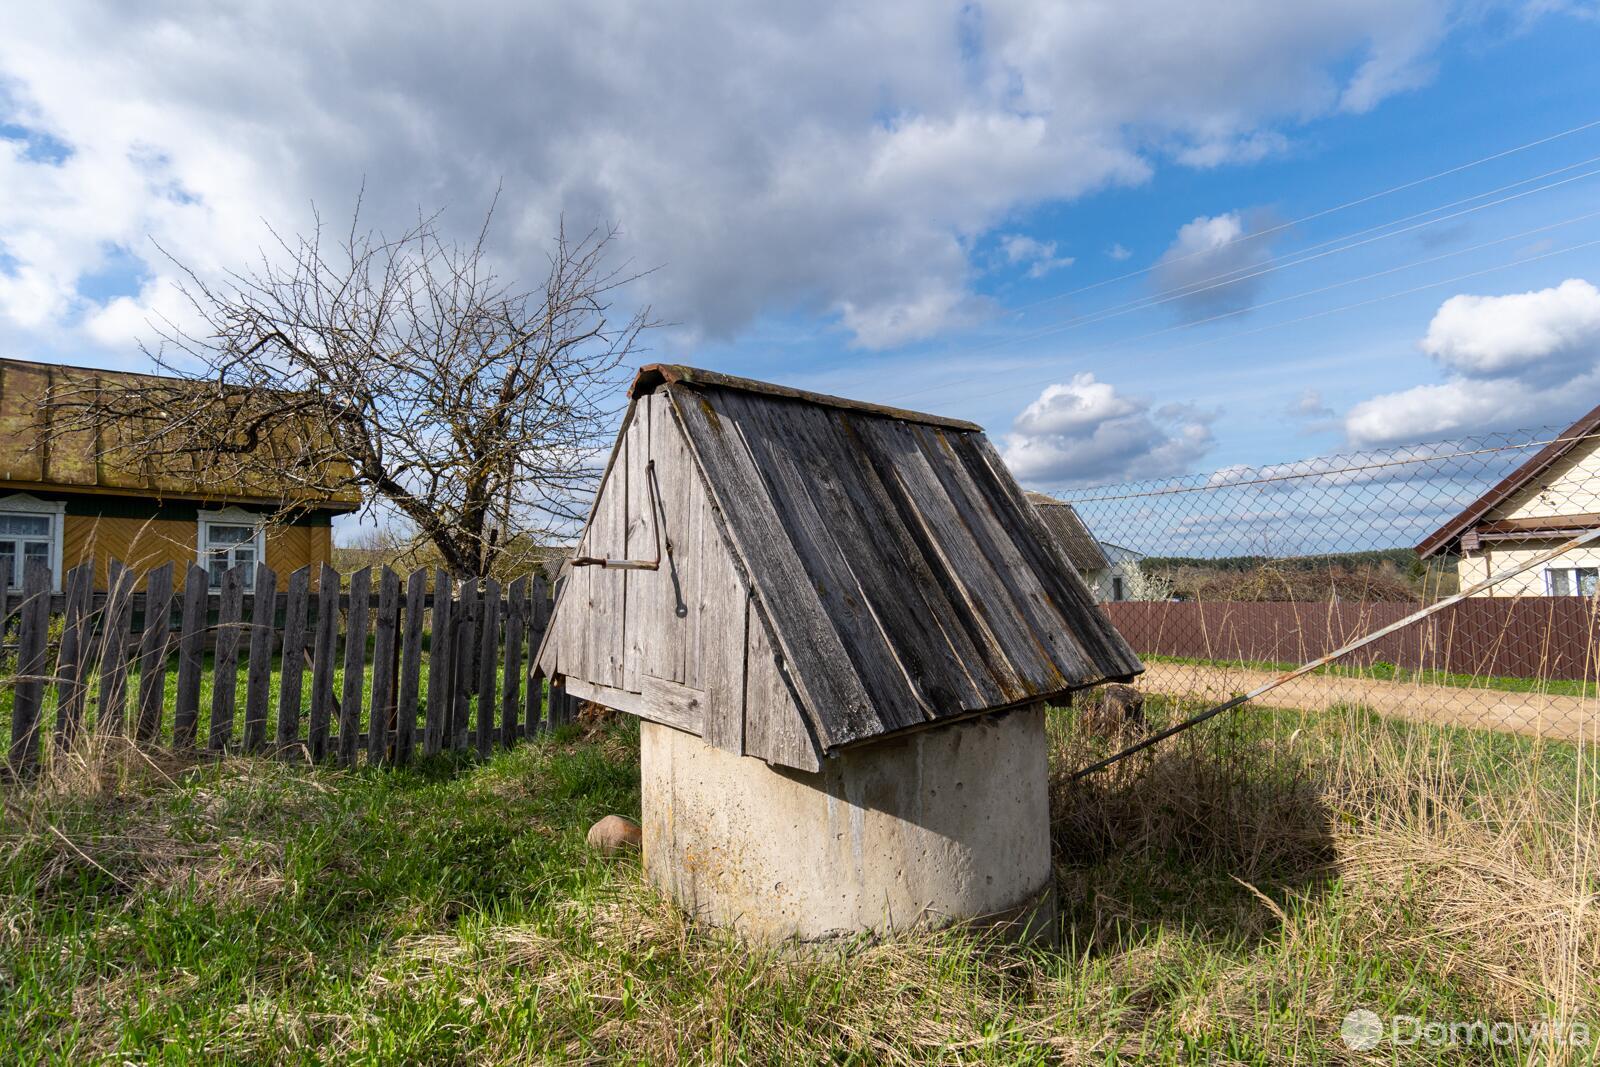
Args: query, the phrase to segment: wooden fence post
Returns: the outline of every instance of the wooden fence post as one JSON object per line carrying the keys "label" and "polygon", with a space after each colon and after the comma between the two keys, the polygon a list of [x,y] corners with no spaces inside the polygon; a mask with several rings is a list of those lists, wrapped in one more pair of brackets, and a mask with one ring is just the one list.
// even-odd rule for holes
{"label": "wooden fence post", "polygon": [[501,741],[506,748],[513,746],[521,735],[520,727],[522,682],[522,647],[527,611],[526,595],[527,577],[523,576],[513,581],[509,588],[505,619],[505,648],[503,690],[501,714]]}
{"label": "wooden fence post", "polygon": [[339,611],[340,578],[331,566],[324,562],[319,568],[318,589],[318,613],[313,654],[312,692],[308,728],[308,748],[313,762],[322,762],[327,756],[330,720],[334,701],[334,657]]}
{"label": "wooden fence post", "polygon": [[450,726],[453,686],[452,678],[454,646],[453,628],[455,608],[453,580],[442,567],[436,573],[433,602],[429,661],[430,665],[424,738],[424,755],[435,755],[444,748]]}
{"label": "wooden fence post", "polygon": [[245,579],[245,564],[228,568],[222,575],[218,617],[213,657],[212,695],[209,746],[214,751],[222,751],[232,737],[237,687],[238,655],[242,633],[242,602]]}
{"label": "wooden fence post", "polygon": [[242,744],[245,751],[253,753],[260,751],[264,743],[271,678],[277,579],[276,573],[262,561],[255,568],[247,676],[247,685]]}
{"label": "wooden fence post", "polygon": [[476,621],[478,617],[478,583],[476,579],[467,579],[461,583],[454,619],[456,641],[452,659],[453,687],[448,745],[453,750],[467,747],[471,695],[475,685]]}
{"label": "wooden fence post", "polygon": [[179,663],[174,722],[174,743],[176,748],[192,748],[196,743],[199,695],[208,609],[208,572],[197,565],[191,565],[186,573],[179,644]]}
{"label": "wooden fence post", "polygon": [[400,595],[398,576],[385,565],[380,572],[372,673],[372,695],[368,736],[368,764],[375,767],[384,763],[391,723],[397,724],[395,698]]}
{"label": "wooden fence post", "polygon": [[528,607],[529,621],[526,708],[526,735],[533,737],[542,727],[544,700],[544,678],[537,665],[537,655],[546,630],[551,608],[548,584],[544,576],[538,576],[533,580]]}
{"label": "wooden fence post", "polygon": [[164,711],[173,593],[173,564],[168,562],[147,575],[146,582],[146,597],[139,652],[140,682],[136,736],[139,741],[150,745],[160,740]]}
{"label": "wooden fence post", "polygon": [[8,760],[12,774],[25,775],[35,772],[38,762],[38,718],[42,702],[51,589],[51,575],[48,567],[37,559],[25,565],[17,644],[17,667],[14,679],[11,743]]}
{"label": "wooden fence post", "polygon": [[279,702],[275,745],[281,757],[293,752],[298,739],[305,650],[305,642],[309,608],[309,566],[303,566],[290,574],[287,586],[281,661]]}
{"label": "wooden fence post", "polygon": [[64,618],[56,670],[57,716],[56,731],[58,747],[67,748],[74,743],[79,732],[87,696],[91,641],[94,630],[94,619],[91,613],[93,590],[93,560],[72,567],[65,576],[65,597]]}
{"label": "wooden fence post", "polygon": [[360,569],[351,575],[345,639],[343,688],[339,722],[338,753],[339,762],[346,767],[354,765],[360,736],[365,677],[364,671],[371,577],[371,566]]}
{"label": "wooden fence post", "polygon": [[405,595],[405,633],[401,657],[401,669],[397,702],[397,734],[395,744],[395,763],[402,764],[408,763],[412,751],[417,718],[420,681],[421,645],[426,607],[427,583],[427,570],[417,569],[408,577]]}
{"label": "wooden fence post", "polygon": [[500,663],[499,647],[500,586],[494,578],[486,578],[480,603],[478,703],[477,708],[477,751],[480,757],[486,758],[492,753],[496,716],[496,677]]}
{"label": "wooden fence post", "polygon": [[137,580],[136,575],[121,561],[112,559],[108,567],[108,588],[104,612],[102,638],[100,645],[100,693],[96,729],[103,734],[115,736],[125,734],[128,652],[131,634],[132,599]]}

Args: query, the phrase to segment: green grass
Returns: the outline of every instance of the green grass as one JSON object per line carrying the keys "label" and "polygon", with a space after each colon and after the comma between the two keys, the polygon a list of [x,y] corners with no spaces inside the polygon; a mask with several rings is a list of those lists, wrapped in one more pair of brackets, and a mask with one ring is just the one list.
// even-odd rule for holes
{"label": "green grass", "polygon": [[[1317,668],[1311,673],[1457,688],[1489,689],[1512,692],[1531,692],[1568,696],[1591,697],[1597,693],[1596,683],[1587,680],[1535,678],[1508,676],[1483,676],[1432,669],[1414,670],[1383,661],[1378,661],[1366,667],[1332,664]],[[1143,662],[1279,672],[1295,669],[1303,664],[1275,661],[1187,657],[1141,654]]]}
{"label": "green grass", "polygon": [[[1437,1020],[1524,1018],[1558,1011],[1600,1024],[1595,968],[1558,982],[1563,952],[1591,962],[1598,945],[1595,911],[1562,903],[1597,891],[1593,821],[1575,816],[1598,795],[1593,762],[1570,746],[1380,720],[1355,711],[1314,715],[1269,709],[1225,717],[1106,774],[1070,784],[1064,772],[1118,742],[1081,735],[1066,712],[1051,714],[1056,876],[1065,924],[1060,948],[1011,949],[948,933],[814,949],[757,949],[693,924],[645,884],[636,860],[601,861],[582,844],[587,826],[607,812],[638,816],[637,729],[625,720],[582,738],[570,727],[484,762],[444,756],[398,772],[311,768],[247,759],[156,766],[138,758],[52,772],[35,788],[8,793],[0,835],[0,1061],[23,1063],[505,1063],[1357,1063],[1336,1036],[1341,1017],[1355,1006]],[[1374,1062],[1529,1063],[1528,1049],[1390,1047]],[[1156,720],[1185,710],[1153,701]]]}

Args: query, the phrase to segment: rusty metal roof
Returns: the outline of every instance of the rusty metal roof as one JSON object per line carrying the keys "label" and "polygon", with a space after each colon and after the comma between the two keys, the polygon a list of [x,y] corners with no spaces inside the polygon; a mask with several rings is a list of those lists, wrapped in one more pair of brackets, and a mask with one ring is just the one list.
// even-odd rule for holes
{"label": "rusty metal roof", "polygon": [[1144,669],[1133,652],[1093,603],[1086,587],[979,427],[972,424],[675,366],[654,366],[640,372],[634,396],[664,388],[806,716],[826,749],[938,722],[1054,697],[1107,680],[1128,678]]}

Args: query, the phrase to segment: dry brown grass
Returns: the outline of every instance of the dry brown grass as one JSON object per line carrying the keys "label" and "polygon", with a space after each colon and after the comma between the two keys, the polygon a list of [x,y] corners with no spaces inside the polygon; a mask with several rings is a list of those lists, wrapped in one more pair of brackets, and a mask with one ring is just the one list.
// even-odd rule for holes
{"label": "dry brown grass", "polygon": [[[1531,1022],[1545,1017],[1593,1024],[1600,1019],[1600,780],[1588,749],[1524,744],[1521,761],[1465,732],[1390,729],[1359,714],[1302,717],[1289,713],[1275,730],[1198,733],[1077,783],[1064,773],[1089,761],[1086,740],[1069,728],[1059,733],[1054,822],[1064,898],[1087,902],[1072,915],[1089,951],[1112,955],[1118,980],[1137,989],[1132,970],[1165,975],[1180,967],[1152,950],[1126,951],[1130,932],[1170,923],[1188,934],[1255,948],[1207,977],[1206,990],[1174,1009],[1178,1030],[1197,1034],[1258,1024],[1267,1005],[1291,1003],[1323,1033],[1336,1033],[1343,1013],[1364,1003],[1343,960],[1363,958],[1422,973],[1451,994],[1447,1003],[1423,988],[1398,991],[1407,1012],[1421,1016]],[[1552,1045],[1523,1051],[1548,1063],[1585,1062],[1597,1051]],[[1246,890],[1231,901],[1207,887],[1226,876]]]}
{"label": "dry brown grass", "polygon": [[[886,1063],[1361,1062],[1338,1042],[1339,1020],[1356,1005],[1441,1019],[1600,1019],[1599,847],[1593,769],[1565,747],[1515,762],[1459,733],[1387,727],[1360,716],[1305,716],[1248,731],[1277,713],[1251,712],[1074,785],[1064,774],[1103,740],[1058,728],[1054,824],[1066,945],[1054,952],[927,932],[824,948],[757,948],[700,926],[646,886],[636,863],[598,864],[580,847],[596,811],[617,810],[637,758],[630,731],[598,723],[454,775],[353,774],[242,760],[168,766],[116,751],[49,769],[33,794],[10,796],[0,854],[14,881],[0,899],[0,986],[21,960],[40,974],[11,1025],[54,1054],[116,1060],[175,1041],[192,1057],[245,1061]],[[44,926],[79,908],[93,909],[83,942],[51,941]],[[1414,1048],[1400,1062],[1481,1063],[1472,1049],[1438,1055]],[[1554,1046],[1501,1062],[1575,1062],[1583,1051]],[[128,1045],[133,1020],[153,1011],[164,1022]],[[50,1025],[52,996],[72,1025]]]}

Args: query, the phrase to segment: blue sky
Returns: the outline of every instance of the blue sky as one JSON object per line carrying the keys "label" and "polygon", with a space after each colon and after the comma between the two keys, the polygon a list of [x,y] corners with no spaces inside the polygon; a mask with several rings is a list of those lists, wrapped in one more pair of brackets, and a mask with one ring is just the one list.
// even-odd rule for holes
{"label": "blue sky", "polygon": [[[711,362],[772,376],[805,375],[807,383],[969,418],[1002,432],[1045,385],[1085,370],[1156,405],[1190,404],[1214,413],[1212,446],[1197,469],[1250,464],[1390,442],[1351,440],[1338,416],[1371,397],[1443,380],[1441,366],[1418,346],[1440,304],[1458,293],[1497,295],[1544,289],[1575,277],[1600,281],[1600,245],[1563,252],[1600,238],[1600,128],[1587,129],[1302,223],[1285,224],[1600,120],[1600,22],[1549,17],[1526,24],[1499,20],[1452,35],[1434,56],[1438,71],[1417,89],[1397,94],[1366,113],[1333,115],[1281,127],[1287,144],[1259,162],[1211,167],[1161,166],[1145,181],[1039,207],[1014,219],[986,241],[991,247],[1012,233],[1055,245],[1054,256],[1073,260],[1038,277],[1001,257],[980,285],[997,309],[980,327],[868,357],[835,332],[833,345],[804,317],[771,321],[761,343],[743,339],[709,349]],[[1164,290],[1148,271],[1187,222],[1236,212],[1261,214],[1263,227],[1286,226],[1265,243],[1285,263],[1326,252],[1301,264],[1266,268],[1248,310],[1191,326],[1168,303],[1149,306]],[[1564,424],[1600,402],[1600,391],[1583,378],[1548,408],[1462,428],[1466,433]],[[1600,358],[1600,337],[1591,332],[1580,342]],[[1324,412],[1306,412],[1310,390]]]}
{"label": "blue sky", "polygon": [[[151,314],[181,314],[159,244],[208,277],[240,263],[264,242],[263,219],[290,230],[306,225],[312,201],[337,217],[365,180],[370,218],[402,221],[421,204],[464,229],[503,186],[499,254],[508,270],[536,273],[555,223],[619,222],[634,262],[659,269],[628,293],[674,325],[655,334],[651,356],[974,419],[986,425],[1019,475],[1038,488],[1070,487],[1568,421],[1600,400],[1600,242],[1600,180],[1600,126],[1556,137],[1600,117],[1600,9],[1592,4],[1329,0],[1301,3],[1051,5],[1010,2],[728,13],[719,5],[540,8],[491,3],[415,7],[403,21],[370,4],[234,9],[174,2],[138,11],[74,1],[0,17],[0,344],[9,355],[133,367]],[[1386,195],[1371,195],[1552,136],[1545,143]],[[1162,296],[1241,274],[1251,277],[1176,300]]]}

